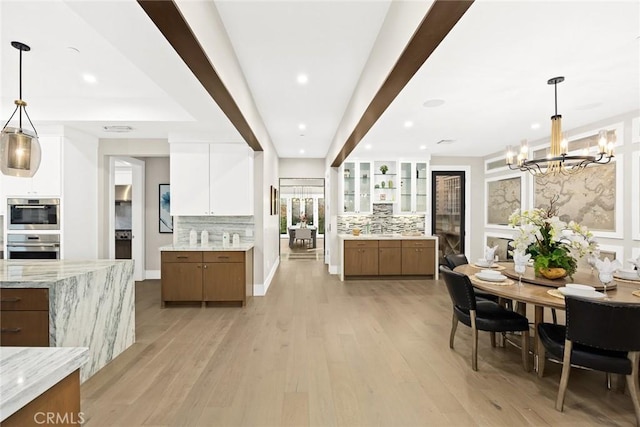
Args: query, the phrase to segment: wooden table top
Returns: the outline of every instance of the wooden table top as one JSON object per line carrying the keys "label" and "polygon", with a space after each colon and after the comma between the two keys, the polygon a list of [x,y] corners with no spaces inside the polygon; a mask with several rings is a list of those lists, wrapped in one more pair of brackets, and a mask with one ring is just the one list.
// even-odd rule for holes
{"label": "wooden table top", "polygon": [[[525,278],[523,275],[523,283],[520,287],[517,282],[517,276],[513,271],[513,263],[500,263],[505,269],[500,272],[508,276],[512,273],[515,278],[513,285],[506,285],[494,284],[484,281],[478,280],[473,276],[481,270],[471,264],[467,264],[456,267],[454,271],[468,275],[474,287],[498,296],[539,306],[564,309],[564,299],[550,295],[547,291],[572,282],[563,280],[561,285],[549,286],[546,279],[540,279],[540,284],[530,283],[539,278],[528,277],[529,282],[525,282]],[[624,282],[616,282],[616,287],[612,289],[612,285],[607,287],[607,294],[610,301],[636,303],[640,304],[640,297],[633,295],[633,291],[640,290],[640,282],[636,285]],[[573,282],[592,285],[598,282],[597,276],[591,276],[589,271],[581,272],[575,273]]]}

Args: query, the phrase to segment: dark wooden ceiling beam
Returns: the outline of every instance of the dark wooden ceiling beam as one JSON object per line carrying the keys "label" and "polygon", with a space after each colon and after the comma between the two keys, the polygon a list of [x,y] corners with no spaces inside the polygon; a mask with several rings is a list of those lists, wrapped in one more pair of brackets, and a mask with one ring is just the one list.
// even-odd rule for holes
{"label": "dark wooden ceiling beam", "polygon": [[335,159],[333,159],[332,167],[339,167],[371,128],[410,80],[468,9],[475,0],[436,0],[427,13],[384,82],[375,95]]}
{"label": "dark wooden ceiling beam", "polygon": [[174,1],[138,0],[139,4],[176,51],[231,122],[249,146],[255,151],[264,151],[258,140],[235,101],[215,70],[193,32],[181,13]]}

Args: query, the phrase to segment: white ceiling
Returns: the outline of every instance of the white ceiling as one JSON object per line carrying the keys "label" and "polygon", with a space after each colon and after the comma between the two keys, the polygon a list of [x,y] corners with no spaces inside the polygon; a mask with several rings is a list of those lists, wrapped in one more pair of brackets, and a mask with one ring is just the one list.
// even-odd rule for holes
{"label": "white ceiling", "polygon": [[[486,156],[524,138],[535,140],[549,136],[549,118],[553,113],[553,88],[545,83],[551,76],[564,75],[567,80],[558,86],[560,112],[566,130],[640,108],[640,3],[636,1],[544,1],[518,2],[477,0],[359,145],[353,155],[371,157],[416,156],[426,152],[441,155]],[[23,96],[35,125],[66,124],[102,138],[166,138],[172,132],[206,132],[221,141],[238,141],[241,137],[135,1],[0,0],[0,119],[3,125],[10,115],[17,92],[18,51],[9,46],[11,40],[20,40],[33,48],[23,56]],[[255,102],[280,157],[325,157],[389,8],[389,1],[263,1],[217,1],[217,6]],[[103,125],[131,125],[135,130],[126,134],[104,133]],[[438,108],[424,108],[423,102],[439,98],[446,102]],[[295,82],[298,73],[307,73],[310,82],[302,87]],[[98,83],[84,83],[83,73],[95,74]],[[440,139],[455,139],[451,145],[434,145]],[[415,124],[410,129],[403,126],[408,119]],[[540,123],[540,129],[532,130],[531,123]],[[307,124],[303,132],[297,127],[300,123]]]}

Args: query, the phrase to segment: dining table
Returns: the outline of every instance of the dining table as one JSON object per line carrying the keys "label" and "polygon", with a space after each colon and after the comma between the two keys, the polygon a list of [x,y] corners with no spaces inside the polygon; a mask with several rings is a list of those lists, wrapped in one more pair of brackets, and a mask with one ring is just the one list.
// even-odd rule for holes
{"label": "dining table", "polygon": [[[526,314],[526,304],[534,305],[534,332],[535,338],[534,347],[534,367],[537,372],[539,349],[541,345],[537,332],[537,324],[544,322],[544,308],[564,310],[565,306],[564,297],[557,289],[569,283],[575,283],[593,286],[599,291],[603,291],[603,286],[599,281],[597,271],[579,270],[570,278],[551,280],[541,277],[536,277],[533,271],[533,267],[528,267],[522,278],[522,285],[519,285],[519,279],[512,262],[500,262],[494,264],[490,269],[498,271],[508,278],[502,282],[492,282],[479,279],[476,274],[487,268],[471,264],[466,264],[456,267],[454,271],[467,275],[474,287],[502,298],[518,302],[518,311],[522,314]],[[640,281],[620,279],[614,277],[614,281],[607,286],[606,299],[610,301],[640,304]]]}
{"label": "dining table", "polygon": [[[289,248],[293,248],[294,247],[295,237],[295,230],[302,228],[298,225],[294,225],[296,226],[291,226],[288,228],[289,240]],[[316,248],[317,227],[315,226],[307,226],[306,228],[310,229],[311,231],[312,244],[312,248]]]}

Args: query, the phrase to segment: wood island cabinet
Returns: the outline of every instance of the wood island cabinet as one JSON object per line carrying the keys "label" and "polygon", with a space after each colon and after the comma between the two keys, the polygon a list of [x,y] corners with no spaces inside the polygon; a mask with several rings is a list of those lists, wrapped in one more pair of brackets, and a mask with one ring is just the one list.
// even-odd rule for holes
{"label": "wood island cabinet", "polygon": [[402,243],[402,275],[435,275],[435,266],[433,261],[435,254],[435,242],[432,240],[404,240]]}
{"label": "wood island cabinet", "polygon": [[20,288],[2,288],[0,292],[0,346],[30,346],[49,347],[49,312],[48,289]]}
{"label": "wood island cabinet", "polygon": [[355,276],[378,275],[378,241],[373,240],[367,241],[344,241],[344,272],[345,276]]}
{"label": "wood island cabinet", "polygon": [[163,251],[161,271],[162,303],[183,301],[202,302],[239,302],[242,306],[246,305],[246,297],[253,294],[253,248],[246,251]]}
{"label": "wood island cabinet", "polygon": [[402,256],[401,240],[379,240],[379,276],[392,275],[402,275]]}

